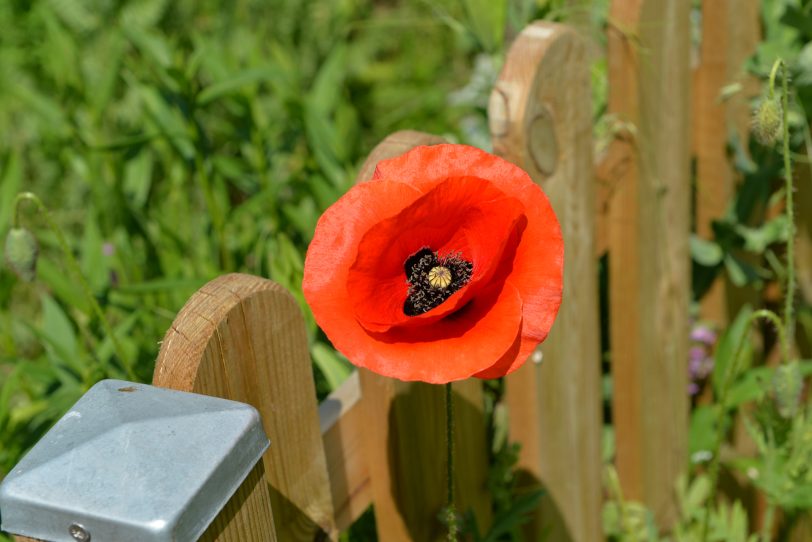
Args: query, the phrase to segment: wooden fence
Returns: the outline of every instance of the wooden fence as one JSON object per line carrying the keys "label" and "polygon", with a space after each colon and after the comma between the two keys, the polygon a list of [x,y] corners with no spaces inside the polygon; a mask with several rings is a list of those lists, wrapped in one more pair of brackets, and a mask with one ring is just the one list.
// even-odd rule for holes
{"label": "wooden fence", "polygon": [[[611,363],[614,386],[612,414],[617,433],[617,464],[626,496],[644,501],[665,526],[676,517],[672,486],[687,464],[687,374],[692,142],[698,165],[696,209],[700,222],[719,215],[732,190],[733,174],[724,151],[729,126],[741,127],[742,99],[719,102],[720,88],[739,77],[741,62],[756,44],[757,0],[707,0],[702,4],[703,24],[712,29],[699,45],[693,81],[694,108],[691,114],[692,67],[688,1],[684,0],[613,0],[608,28],[609,110],[617,116],[618,129],[606,155],[593,159],[590,63],[594,48],[574,30],[557,24],[533,23],[517,36],[490,99],[489,118],[495,152],[525,169],[547,191],[561,223],[566,245],[564,299],[557,322],[540,351],[505,383],[511,440],[522,444],[519,466],[523,480],[544,486],[546,494],[526,533],[529,541],[551,528],[551,540],[601,541],[601,434],[603,425],[597,261],[608,252]],[[259,410],[272,446],[203,538],[207,540],[334,540],[373,503],[380,540],[433,540],[443,537],[437,514],[444,503],[443,390],[438,386],[400,382],[359,370],[324,401],[317,405],[303,319],[292,296],[272,281],[234,273],[209,282],[188,301],[163,339],[153,381],[158,386],[219,396],[250,403]],[[490,501],[485,486],[488,458],[481,382],[473,379],[453,384],[457,403],[457,493],[461,510],[473,509],[481,527],[490,522]],[[372,150],[357,179],[368,180],[378,160],[443,139],[418,132],[397,132]],[[707,314],[723,321],[721,293],[706,304]]]}

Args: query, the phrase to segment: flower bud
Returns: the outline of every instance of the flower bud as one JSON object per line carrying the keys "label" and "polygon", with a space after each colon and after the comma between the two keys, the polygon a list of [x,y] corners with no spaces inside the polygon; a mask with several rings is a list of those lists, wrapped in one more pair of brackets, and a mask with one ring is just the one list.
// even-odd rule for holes
{"label": "flower bud", "polygon": [[753,133],[759,143],[766,146],[771,145],[778,141],[781,137],[782,125],[782,109],[777,100],[768,98],[761,101],[753,114],[752,123]]}
{"label": "flower bud", "polygon": [[12,228],[7,235],[5,243],[5,259],[10,267],[22,280],[30,282],[35,278],[36,265],[38,254],[38,244],[35,237],[28,229],[22,228]]}
{"label": "flower bud", "polygon": [[797,411],[800,403],[801,394],[803,386],[803,380],[798,362],[793,361],[788,363],[780,365],[776,370],[773,380],[773,390],[776,403],[779,413],[785,419],[793,417]]}

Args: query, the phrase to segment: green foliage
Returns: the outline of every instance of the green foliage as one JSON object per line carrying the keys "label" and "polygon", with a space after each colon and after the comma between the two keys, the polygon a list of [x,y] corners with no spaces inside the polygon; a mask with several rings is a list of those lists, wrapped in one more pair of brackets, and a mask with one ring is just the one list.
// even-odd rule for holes
{"label": "green foliage", "polygon": [[[732,504],[722,503],[717,506],[711,504],[711,484],[707,476],[700,475],[689,482],[684,476],[676,482],[675,491],[679,513],[676,523],[668,533],[660,532],[655,523],[652,513],[639,503],[617,499],[616,495],[604,505],[603,518],[605,532],[610,542],[740,542],[758,542],[758,535],[749,533],[747,514],[740,501],[736,501]],[[708,536],[704,538],[704,528],[705,516],[710,513]]]}
{"label": "green foliage", "polygon": [[745,468],[753,481],[776,505],[791,515],[812,508],[812,405],[807,404],[801,412],[789,419],[782,415],[772,404],[758,411],[755,420],[747,420],[746,427],[757,446],[759,454],[751,461],[743,461],[740,466]]}
{"label": "green foliage", "polygon": [[[471,35],[488,31],[495,52],[502,46],[496,30],[462,25],[459,32],[440,21],[436,9],[459,21],[467,21],[465,9],[455,1],[407,2],[395,6],[369,0],[245,0],[230,3],[219,0],[93,0],[89,2],[0,2],[0,65],[0,124],[0,236],[5,239],[12,222],[14,195],[32,189],[43,198],[121,345],[121,357],[132,359],[137,379],[149,381],[161,338],[184,301],[203,283],[224,272],[241,271],[270,277],[292,291],[305,314],[320,394],[325,395],[346,377],[350,366],[320,335],[300,292],[304,252],[320,213],[352,184],[359,163],[379,140],[398,128],[420,129],[466,140],[459,123],[464,116],[482,116],[484,109],[469,102],[450,103],[448,96],[466,83],[479,47]],[[59,242],[40,213],[27,206],[21,208],[20,225],[33,232],[41,247],[34,283],[22,284],[5,265],[0,268],[0,478],[92,382],[107,376],[122,377],[120,356],[59,251]],[[13,258],[20,258],[20,236],[12,231]]]}

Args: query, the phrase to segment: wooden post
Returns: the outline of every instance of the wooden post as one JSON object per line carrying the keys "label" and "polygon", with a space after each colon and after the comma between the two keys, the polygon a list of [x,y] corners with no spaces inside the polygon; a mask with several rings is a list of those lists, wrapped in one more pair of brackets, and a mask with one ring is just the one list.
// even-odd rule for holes
{"label": "wooden post", "polygon": [[564,292],[560,312],[549,336],[531,361],[507,378],[507,402],[510,420],[510,439],[522,443],[519,467],[548,491],[543,506],[526,535],[528,540],[537,540],[552,527],[550,540],[601,541],[601,471],[600,440],[602,431],[597,276],[594,242],[594,186],[592,174],[591,105],[588,55],[585,41],[567,26],[537,22],[524,29],[513,44],[490,100],[489,113],[495,152],[525,169],[544,188],[561,223],[565,243]]}
{"label": "wooden post", "polygon": [[341,386],[319,405],[321,428],[331,485],[337,528],[342,532],[349,528],[356,519],[361,516],[371,503],[372,499],[369,469],[365,447],[365,436],[366,430],[358,371],[354,371]]}
{"label": "wooden post", "polygon": [[[442,540],[446,531],[438,519],[438,514],[446,504],[445,425],[444,386],[413,382],[404,382],[380,376],[366,370],[359,370],[365,423],[366,450],[379,538],[388,542]],[[482,530],[490,525],[490,502],[486,489],[488,450],[485,431],[481,383],[476,378],[454,383],[456,436],[456,468],[455,487],[458,509],[462,512],[472,510]],[[442,138],[414,131],[402,131],[390,135],[372,151],[357,177],[359,182],[371,179],[376,165],[380,160],[399,155],[418,145],[443,143]]]}
{"label": "wooden post", "polygon": [[654,513],[659,525],[667,527],[674,521],[677,512],[673,489],[677,478],[687,466],[687,374],[690,267],[689,251],[690,211],[689,101],[690,91],[689,57],[691,46],[689,28],[690,3],[683,0],[613,0],[610,10],[609,51],[609,111],[634,127],[614,143],[626,147],[634,159],[618,181],[609,215],[610,306],[613,385],[613,414],[616,433],[618,471],[627,497],[643,501]]}
{"label": "wooden post", "polygon": [[261,464],[232,500],[249,499],[233,509],[234,519],[213,525],[218,531],[212,539],[227,541],[260,540],[301,541],[337,537],[325,456],[320,430],[312,371],[303,319],[294,298],[280,286],[268,280],[247,275],[229,274],[209,282],[186,303],[163,339],[152,382],[158,386],[222,397],[251,404],[260,411],[265,432],[272,443]]}
{"label": "wooden post", "polygon": [[[693,100],[693,150],[696,157],[696,233],[703,238],[712,239],[711,221],[723,217],[732,198],[737,175],[727,150],[729,137],[735,136],[746,149],[750,118],[749,99],[760,91],[758,81],[746,73],[745,62],[754,51],[759,41],[760,29],[759,3],[755,0],[713,0],[702,2],[702,31],[699,52],[699,64],[694,73]],[[718,276],[702,300],[702,318],[724,327],[729,319],[730,305],[735,302],[730,295],[731,283]],[[725,86],[740,84],[742,89],[728,98],[721,96]]]}

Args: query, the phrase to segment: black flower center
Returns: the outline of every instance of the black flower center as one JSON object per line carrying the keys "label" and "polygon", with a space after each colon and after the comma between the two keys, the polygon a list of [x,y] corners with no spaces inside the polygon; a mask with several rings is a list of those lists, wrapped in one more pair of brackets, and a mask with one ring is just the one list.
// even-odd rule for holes
{"label": "black flower center", "polygon": [[404,263],[404,268],[409,287],[407,299],[404,303],[404,313],[409,316],[416,316],[424,313],[441,304],[470,280],[474,264],[461,258],[459,254],[451,254],[441,258],[427,246],[408,257]]}

